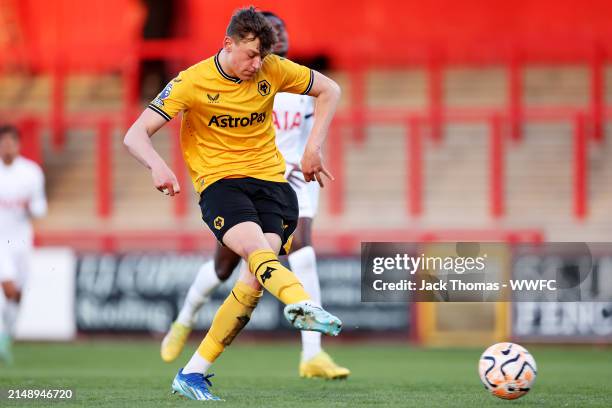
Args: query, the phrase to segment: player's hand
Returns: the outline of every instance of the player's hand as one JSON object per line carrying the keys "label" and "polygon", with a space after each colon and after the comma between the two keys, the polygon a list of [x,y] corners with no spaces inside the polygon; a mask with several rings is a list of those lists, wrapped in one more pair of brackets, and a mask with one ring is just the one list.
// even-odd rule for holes
{"label": "player's hand", "polygon": [[167,165],[163,164],[164,165],[157,166],[151,169],[154,186],[161,192],[167,195],[173,196],[180,193],[180,187],[177,179],[175,175],[172,171]]}
{"label": "player's hand", "polygon": [[324,188],[323,175],[333,182],[334,178],[331,173],[327,170],[323,164],[321,149],[319,146],[307,145],[304,152],[301,162],[301,168],[305,181],[309,182],[316,180],[322,188],[323,186]]}

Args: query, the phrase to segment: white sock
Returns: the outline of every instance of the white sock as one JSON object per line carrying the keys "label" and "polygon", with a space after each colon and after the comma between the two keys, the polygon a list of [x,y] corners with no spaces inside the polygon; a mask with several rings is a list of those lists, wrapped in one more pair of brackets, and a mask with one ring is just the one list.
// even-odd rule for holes
{"label": "white sock", "polygon": [[198,373],[202,374],[206,374],[207,370],[211,367],[212,363],[203,358],[196,349],[196,351],[188,362],[183,369],[183,374]]}
{"label": "white sock", "polygon": [[2,293],[0,288],[0,336],[6,335],[10,334],[8,332],[8,328],[6,324],[5,311],[6,304],[8,300],[4,298],[4,294]]}
{"label": "white sock", "polygon": [[[319,280],[317,271],[316,256],[314,249],[310,246],[306,246],[290,254],[288,258],[291,269],[302,283],[306,292],[311,296],[312,303],[321,306],[321,300]],[[317,355],[321,350],[321,333],[313,331],[301,331],[302,341],[302,361],[307,361]]]}
{"label": "white sock", "polygon": [[217,276],[214,267],[214,261],[211,260],[202,265],[199,270],[195,280],[190,287],[183,306],[178,315],[177,321],[182,324],[191,327],[197,314],[202,306],[208,299],[210,294],[222,283]]}
{"label": "white sock", "polygon": [[15,331],[16,325],[19,309],[19,305],[17,302],[6,300],[4,307],[3,313],[4,329],[5,333],[12,337]]}

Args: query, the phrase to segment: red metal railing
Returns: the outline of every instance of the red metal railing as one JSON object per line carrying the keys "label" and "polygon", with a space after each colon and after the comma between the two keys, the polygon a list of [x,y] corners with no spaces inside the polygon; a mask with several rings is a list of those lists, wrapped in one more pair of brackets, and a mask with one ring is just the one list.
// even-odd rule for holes
{"label": "red metal railing", "polygon": [[603,141],[604,135],[604,124],[605,108],[604,91],[605,87],[604,74],[604,59],[602,53],[599,48],[595,48],[593,56],[590,62],[591,79],[590,83],[591,89],[591,102],[590,100],[593,126],[592,134],[594,139],[600,142]]}
{"label": "red metal railing", "polygon": [[443,81],[442,68],[438,60],[434,60],[429,64],[428,69],[429,109],[431,133],[431,136],[434,141],[439,142],[442,137],[442,129],[443,121],[442,117],[443,111]]}
{"label": "red metal railing", "polygon": [[409,213],[413,216],[419,216],[422,211],[422,152],[421,121],[417,118],[412,118],[408,123],[408,130],[407,135],[408,143],[405,145],[409,147],[406,155],[409,159],[407,162],[408,167],[407,172],[408,175],[406,189],[406,202],[409,203]]}
{"label": "red metal railing", "polygon": [[490,172],[490,212],[493,217],[498,218],[502,216],[504,212],[504,191],[505,187],[504,168],[504,140],[502,130],[502,121],[500,117],[496,115],[490,118]]}
{"label": "red metal railing", "polygon": [[[505,212],[505,140],[510,139],[511,135],[506,135],[505,129],[511,129],[512,119],[505,116],[506,112],[489,109],[446,109],[441,119],[441,123],[450,122],[484,122],[489,124],[489,154],[488,161],[489,183],[489,213],[492,218],[502,217]],[[424,126],[431,123],[429,118],[423,112],[381,109],[382,110],[369,109],[363,115],[362,119],[365,124],[379,123],[403,125],[406,130],[407,162],[406,195],[405,199],[407,216],[419,217],[422,210],[424,151],[423,144],[424,136],[422,130]],[[588,155],[587,117],[580,109],[558,107],[552,108],[528,109],[524,114],[524,120],[551,121],[568,121],[574,125],[574,148],[573,215],[580,220],[586,217],[588,200]],[[329,185],[330,199],[335,200],[330,203],[330,214],[340,215],[344,210],[344,176]],[[335,161],[343,163],[345,139],[331,136],[329,140],[330,157]],[[351,113],[338,115],[335,126],[340,129],[351,117]],[[337,128],[331,134],[336,135],[341,133]]]}
{"label": "red metal railing", "polygon": [[[62,126],[66,129],[94,130],[97,155],[95,164],[96,202],[96,215],[105,220],[113,215],[114,187],[113,180],[114,144],[114,138],[125,133],[122,118],[114,118],[101,114],[81,114],[79,115],[70,115],[64,119]],[[184,217],[188,211],[188,205],[187,201],[190,181],[187,176],[182,156],[179,137],[180,121],[174,121],[169,124],[172,150],[171,166],[176,175],[183,192],[175,197],[173,201],[174,215],[178,218]],[[16,116],[15,121],[24,136],[22,149],[24,155],[42,165],[42,153],[41,132],[44,127],[53,130],[53,119],[49,120],[35,116],[30,113],[23,116]]]}
{"label": "red metal railing", "polygon": [[587,170],[588,166],[587,149],[586,122],[584,114],[577,114],[575,119],[574,134],[574,213],[577,218],[583,219],[587,216],[588,194],[588,174]]}
{"label": "red metal railing", "polygon": [[17,125],[22,135],[28,135],[28,137],[22,139],[22,151],[25,156],[39,164],[42,164],[43,157],[42,156],[42,147],[40,139],[40,126],[39,122],[36,118],[27,116],[20,119]]}
{"label": "red metal railing", "polygon": [[97,212],[99,217],[103,218],[107,218],[111,215],[112,209],[112,197],[113,193],[112,176],[112,142],[111,123],[107,120],[101,120],[97,125],[97,147],[98,151],[97,160]]}
{"label": "red metal railing", "polygon": [[508,106],[511,129],[511,138],[516,141],[520,140],[522,133],[522,98],[523,94],[521,72],[520,66],[517,59],[513,58],[508,67],[508,93],[509,97]]}

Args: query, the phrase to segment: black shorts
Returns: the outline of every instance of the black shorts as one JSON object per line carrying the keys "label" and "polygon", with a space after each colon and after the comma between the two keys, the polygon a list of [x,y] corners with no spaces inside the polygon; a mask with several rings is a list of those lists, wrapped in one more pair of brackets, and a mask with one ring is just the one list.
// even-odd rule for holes
{"label": "black shorts", "polygon": [[232,227],[240,223],[250,221],[257,223],[264,233],[275,233],[281,237],[282,245],[280,254],[286,254],[289,249],[291,236],[296,228],[299,215],[299,208],[296,193],[288,183],[267,181],[253,178],[237,178],[233,179],[222,179],[215,182],[201,193],[199,204],[202,212],[202,217],[219,242],[223,243],[222,240],[225,233]]}

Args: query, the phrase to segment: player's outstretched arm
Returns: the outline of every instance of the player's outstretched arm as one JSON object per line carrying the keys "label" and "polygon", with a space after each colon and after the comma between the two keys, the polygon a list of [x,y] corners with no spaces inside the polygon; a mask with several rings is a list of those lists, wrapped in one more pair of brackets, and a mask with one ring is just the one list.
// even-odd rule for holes
{"label": "player's outstretched arm", "polygon": [[309,95],[316,97],[316,102],[314,116],[313,126],[307,141],[301,163],[301,167],[304,177],[307,182],[316,180],[322,187],[324,186],[323,175],[333,181],[333,177],[325,167],[323,163],[321,150],[324,143],[332,120],[338,105],[341,94],[341,89],[337,83],[319,72],[313,71],[314,75],[313,85]]}
{"label": "player's outstretched arm", "polygon": [[129,129],[124,138],[124,144],[132,156],[133,156],[146,167],[151,170],[154,186],[160,191],[173,196],[181,191],[176,176],[163,159],[156,151],[153,146],[150,139],[167,121],[158,114],[150,109],[146,109]]}

